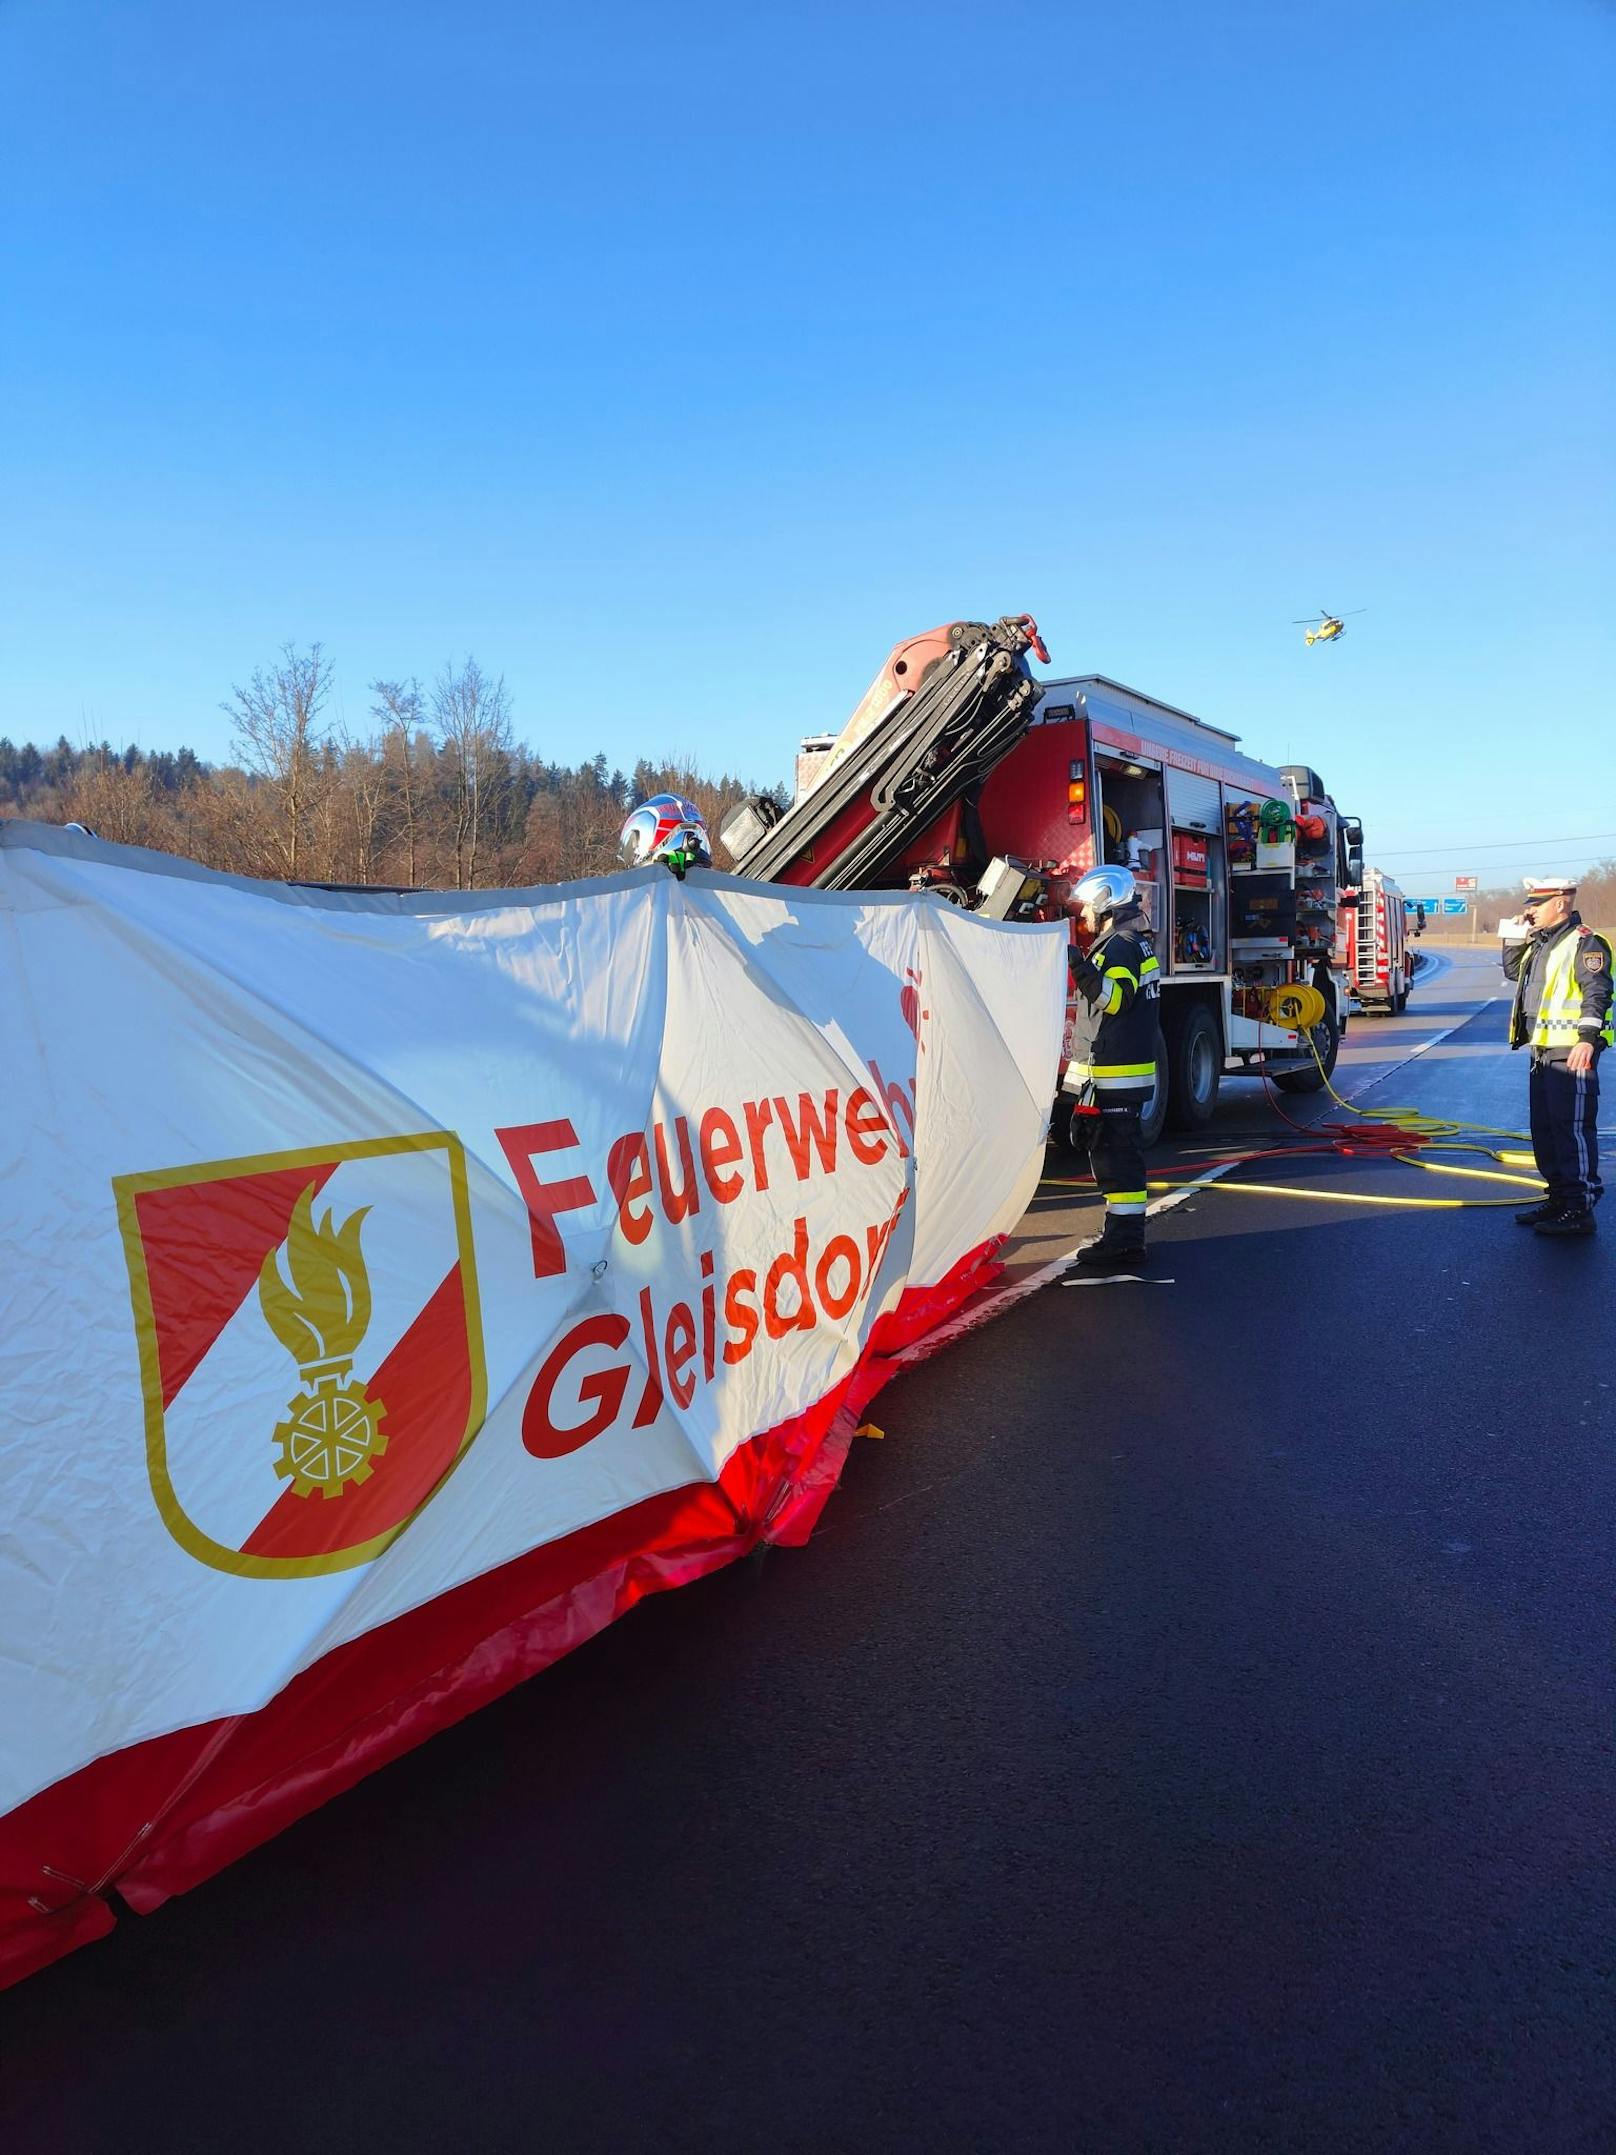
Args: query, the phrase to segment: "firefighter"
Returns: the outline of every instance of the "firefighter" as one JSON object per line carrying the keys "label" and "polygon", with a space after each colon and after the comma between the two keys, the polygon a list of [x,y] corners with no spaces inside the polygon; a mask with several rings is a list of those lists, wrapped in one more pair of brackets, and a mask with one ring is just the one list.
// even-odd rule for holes
{"label": "firefighter", "polygon": [[1594,1208],[1602,1192],[1598,1151],[1598,1058],[1612,1042],[1612,945],[1608,937],[1584,924],[1574,907],[1576,882],[1570,877],[1527,877],[1522,911],[1530,938],[1504,947],[1504,973],[1516,983],[1509,1033],[1510,1049],[1530,1046],[1530,1125],[1535,1161],[1548,1190],[1544,1202],[1515,1215],[1518,1223],[1548,1237],[1586,1237],[1595,1233]]}
{"label": "firefighter", "polygon": [[1082,927],[1092,940],[1086,950],[1073,945],[1069,957],[1078,999],[1073,1022],[1073,1053],[1061,1085],[1090,1116],[1090,1168],[1106,1202],[1102,1235],[1082,1244],[1062,1284],[1074,1284],[1088,1271],[1134,1267],[1144,1260],[1147,1189],[1140,1130],[1141,1111],[1153,1089],[1159,1045],[1159,968],[1152,935],[1137,901],[1135,876],[1127,867],[1108,865],[1085,874],[1070,893]]}

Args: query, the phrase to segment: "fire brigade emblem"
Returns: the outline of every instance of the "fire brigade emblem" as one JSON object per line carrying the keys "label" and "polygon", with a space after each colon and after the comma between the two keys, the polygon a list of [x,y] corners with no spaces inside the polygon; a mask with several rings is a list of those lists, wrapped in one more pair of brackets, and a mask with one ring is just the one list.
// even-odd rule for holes
{"label": "fire brigade emblem", "polygon": [[203,1563],[250,1577],[298,1576],[347,1568],[378,1556],[436,1494],[479,1428],[486,1399],[464,1152],[448,1133],[428,1134],[127,1175],[115,1180],[144,1394],[148,1469],[158,1512],[176,1540]]}
{"label": "fire brigade emblem", "polygon": [[297,1496],[339,1497],[344,1489],[369,1479],[388,1442],[380,1427],[386,1404],[358,1384],[346,1382],[371,1317],[371,1296],[359,1240],[365,1209],[358,1210],[335,1232],[329,1209],[315,1226],[310,1191],[305,1189],[294,1208],[285,1246],[291,1285],[282,1280],[278,1251],[266,1254],[257,1290],[266,1322],[297,1363],[307,1387],[288,1403],[288,1419],[276,1426],[276,1475],[289,1478]]}

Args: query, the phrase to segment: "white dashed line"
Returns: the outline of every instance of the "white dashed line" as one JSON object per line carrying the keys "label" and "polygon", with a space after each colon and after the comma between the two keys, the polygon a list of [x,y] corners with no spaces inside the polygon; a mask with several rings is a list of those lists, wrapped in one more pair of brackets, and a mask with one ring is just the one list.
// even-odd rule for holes
{"label": "white dashed line", "polygon": [[1392,1064],[1350,1094],[1342,1096],[1350,1103],[1362,1098],[1366,1093],[1381,1084],[1420,1055],[1441,1044],[1471,1022],[1475,1016],[1503,998],[1496,993],[1475,1006],[1461,1019],[1441,1032],[1419,1043],[1397,1062]]}

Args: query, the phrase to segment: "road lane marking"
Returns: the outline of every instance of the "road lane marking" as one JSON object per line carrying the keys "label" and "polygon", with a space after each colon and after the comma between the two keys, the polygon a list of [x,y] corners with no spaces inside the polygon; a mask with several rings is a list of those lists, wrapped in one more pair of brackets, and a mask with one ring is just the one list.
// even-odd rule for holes
{"label": "road lane marking", "polygon": [[[1010,1307],[1057,1280],[1073,1262],[1078,1251],[1075,1246],[1025,1277],[997,1290],[988,1289],[983,1304],[961,1312],[938,1329],[889,1358],[893,1369],[904,1368],[927,1359],[930,1355],[1001,1315]],[[1114,1279],[1102,1278],[1082,1284],[1112,1284],[1137,1281],[1139,1275],[1127,1275]],[[1176,1280],[1170,1276],[1143,1282],[1160,1285],[1176,1284]]]}
{"label": "road lane marking", "polygon": [[1447,1028],[1410,1049],[1406,1055],[1349,1094],[1343,1095],[1345,1102],[1350,1105],[1405,1067],[1417,1057],[1445,1041],[1461,1030],[1483,1011],[1504,998],[1495,993],[1473,1007],[1465,1016]]}
{"label": "road lane marking", "polygon": [[1240,1160],[1232,1160],[1216,1165],[1194,1181],[1150,1202],[1146,1209],[1147,1216],[1152,1217],[1170,1210],[1183,1203],[1198,1191],[1210,1185],[1242,1163]]}
{"label": "road lane marking", "polygon": [[1132,1284],[1138,1284],[1162,1286],[1176,1284],[1174,1276],[1160,1277],[1139,1274],[1120,1273],[1116,1274],[1066,1280],[1063,1285],[1070,1288],[1083,1288]]}

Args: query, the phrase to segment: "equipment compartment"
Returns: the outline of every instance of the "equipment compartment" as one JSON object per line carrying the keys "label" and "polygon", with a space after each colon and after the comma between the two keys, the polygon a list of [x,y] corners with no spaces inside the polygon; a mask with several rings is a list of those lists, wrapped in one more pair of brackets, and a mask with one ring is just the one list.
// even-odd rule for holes
{"label": "equipment compartment", "polygon": [[1296,891],[1291,877],[1283,872],[1251,871],[1232,881],[1230,899],[1231,939],[1236,945],[1254,939],[1288,945],[1294,935],[1296,924]]}

